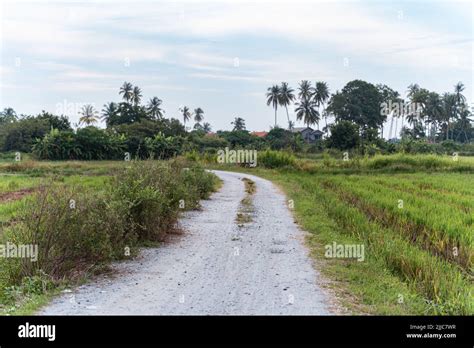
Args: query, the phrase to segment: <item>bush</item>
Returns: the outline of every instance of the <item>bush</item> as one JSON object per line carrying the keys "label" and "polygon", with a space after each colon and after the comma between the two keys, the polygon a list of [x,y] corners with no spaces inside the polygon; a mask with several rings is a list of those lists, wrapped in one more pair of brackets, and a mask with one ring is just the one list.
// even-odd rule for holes
{"label": "bush", "polygon": [[166,234],[175,230],[176,224],[180,211],[185,208],[193,208],[197,207],[199,199],[206,198],[214,186],[214,176],[195,164],[190,168],[186,168],[186,162],[181,160],[175,160],[167,162],[154,162],[150,161],[138,162],[133,162],[131,167],[126,171],[116,176],[111,187],[112,200],[124,202],[128,207],[128,216],[136,227],[137,234],[140,241],[158,241],[163,239]]}
{"label": "bush", "polygon": [[128,209],[127,215],[134,224],[140,241],[150,240],[154,241],[161,240],[167,232],[173,229],[179,213],[180,200],[185,196],[184,186],[180,179],[182,176],[181,169],[162,162],[157,163],[149,161],[143,162],[133,162],[131,167],[126,171],[116,176],[110,189],[110,194],[113,201],[122,201],[127,205]]}
{"label": "bush", "polygon": [[97,194],[59,185],[52,185],[42,188],[36,194],[21,215],[20,222],[12,225],[4,231],[4,240],[17,245],[37,245],[38,251],[38,259],[35,263],[28,259],[8,260],[5,269],[8,269],[8,283],[19,284],[23,277],[34,276],[40,270],[55,279],[69,278],[88,270],[90,266],[110,260],[119,253],[117,249],[123,245],[130,234],[129,225],[122,214],[124,209],[118,209],[117,203],[109,204],[105,198]]}
{"label": "bush", "polygon": [[32,149],[34,155],[39,159],[56,160],[93,160],[116,159],[123,159],[126,149],[123,137],[107,133],[106,131],[91,126],[79,130],[75,133],[71,131],[60,131],[53,129],[46,135],[35,143]]}
{"label": "bush", "polygon": [[[198,199],[207,198],[214,187],[214,176],[195,165],[190,168],[185,168],[186,162],[179,160],[165,162],[146,161],[142,162],[132,162],[130,167],[115,176],[102,193],[95,193],[90,190],[67,187],[61,184],[53,184],[43,187],[32,197],[19,217],[18,222],[5,229],[1,237],[4,244],[8,242],[17,245],[36,245],[38,249],[38,258],[36,262],[25,258],[0,258],[0,286],[25,286],[32,289],[38,289],[44,279],[59,281],[63,279],[74,280],[82,276],[86,272],[111,260],[123,258],[127,247],[132,248],[142,242],[161,240],[166,234],[174,229],[180,212],[184,208],[196,208]],[[26,284],[24,280],[31,277]]]}
{"label": "bush", "polygon": [[278,151],[267,150],[258,154],[258,161],[263,164],[264,167],[269,168],[278,168],[288,166],[295,166],[295,158],[293,155],[286,152]]}
{"label": "bush", "polygon": [[345,150],[352,149],[358,146],[360,142],[359,130],[357,126],[351,122],[347,121],[341,121],[338,123],[330,126],[331,135],[327,140],[328,147],[336,148],[341,150]]}

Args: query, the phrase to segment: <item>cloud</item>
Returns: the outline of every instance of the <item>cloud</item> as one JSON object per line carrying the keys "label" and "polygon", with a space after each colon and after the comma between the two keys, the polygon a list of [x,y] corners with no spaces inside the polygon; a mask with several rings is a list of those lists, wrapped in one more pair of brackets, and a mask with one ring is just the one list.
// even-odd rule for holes
{"label": "cloud", "polygon": [[35,4],[22,2],[16,3],[7,2],[5,6],[4,43],[29,49],[40,55],[58,58],[98,59],[120,61],[127,58],[133,61],[177,61],[191,68],[212,70],[224,65],[232,65],[232,58],[225,61],[213,57],[214,49],[208,46],[206,54],[190,52],[175,42],[164,43],[155,39],[164,34],[177,39],[190,38],[220,39],[240,35],[265,37],[269,40],[280,38],[306,45],[324,44],[346,57],[361,57],[379,64],[407,66],[417,68],[437,68],[449,65],[454,56],[460,57],[459,68],[468,69],[470,61],[464,58],[473,41],[459,44],[465,37],[441,34],[411,21],[398,19],[396,12],[388,13],[375,12],[361,2],[316,2],[301,1],[251,2],[247,1],[229,2],[201,2],[182,1],[177,3],[169,2],[140,2],[138,6],[132,6],[127,2],[95,2],[75,3]]}
{"label": "cloud", "polygon": [[[41,88],[46,97],[52,88],[58,100],[68,93],[72,96],[76,90],[100,98],[111,95],[125,79],[139,85],[146,91],[158,89],[177,101],[188,97],[185,92],[213,90],[214,85],[237,82],[247,83],[252,91],[265,91],[265,86],[285,80],[293,84],[302,79],[327,81],[334,89],[351,79],[377,75],[389,85],[405,85],[417,79],[427,88],[455,84],[447,79],[461,76],[472,77],[472,32],[442,27],[411,11],[409,2],[268,0],[264,1],[166,1],[96,0],[76,2],[59,1],[55,2],[3,1],[1,42],[4,61],[0,68],[3,90],[13,86],[30,88],[42,82]],[[427,5],[432,12],[442,7],[444,16],[465,25],[472,22],[471,4],[467,2],[454,5],[439,3]],[[22,69],[12,68],[16,56],[22,57]],[[351,69],[343,69],[343,58],[349,58]],[[467,95],[472,89],[471,81],[465,81]],[[32,62],[33,69],[27,70],[27,62]],[[404,15],[400,17],[397,9],[404,9]],[[236,56],[239,60],[238,68],[233,64]],[[12,92],[8,98],[18,98]],[[130,61],[130,67],[125,68],[126,61]]]}

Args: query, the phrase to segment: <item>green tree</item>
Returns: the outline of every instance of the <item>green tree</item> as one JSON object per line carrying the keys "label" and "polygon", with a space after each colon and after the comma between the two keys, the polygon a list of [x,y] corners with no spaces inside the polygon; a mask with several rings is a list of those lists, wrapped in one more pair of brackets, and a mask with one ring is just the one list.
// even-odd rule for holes
{"label": "green tree", "polygon": [[307,80],[302,80],[299,84],[298,88],[299,92],[298,91],[298,96],[301,101],[305,100],[309,100],[312,98],[314,91],[312,87],[310,82]]}
{"label": "green tree", "polygon": [[65,131],[72,130],[70,122],[67,116],[62,115],[60,116],[54,115],[43,110],[40,114],[35,117],[40,120],[45,120],[49,124],[49,128],[48,130],[52,129],[56,129],[60,131]]}
{"label": "green tree", "polygon": [[343,120],[352,122],[358,126],[361,131],[371,128],[379,129],[383,123],[385,118],[380,111],[380,106],[382,102],[383,98],[376,87],[372,84],[361,80],[353,80],[345,85],[341,92],[337,92],[332,97],[328,107],[328,111],[335,116],[338,121]]}
{"label": "green tree", "polygon": [[150,120],[152,117],[147,111],[145,107],[140,105],[134,105],[124,102],[118,103],[118,108],[117,112],[109,117],[107,121],[107,127],[111,127],[116,126],[122,124],[129,124],[137,122],[140,122],[144,120]]}
{"label": "green tree", "polygon": [[359,130],[357,125],[349,121],[345,120],[341,120],[338,124],[330,125],[331,135],[327,138],[328,146],[342,150],[347,150],[352,149],[358,146],[360,142]]}
{"label": "green tree", "polygon": [[[454,91],[456,98],[456,113],[455,118],[463,118],[462,124],[466,124],[465,119],[466,121],[466,115],[470,115],[465,113],[465,109],[467,109],[465,96],[462,93],[465,88],[463,83],[462,82],[458,82],[454,87]],[[465,134],[465,130],[464,128],[464,132]]]}
{"label": "green tree", "polygon": [[294,151],[301,151],[303,142],[300,135],[296,136],[291,131],[283,129],[284,128],[275,127],[270,130],[270,132],[266,135],[265,140],[272,150],[290,149]]}
{"label": "green tree", "polygon": [[290,125],[290,120],[288,110],[288,105],[292,103],[295,99],[294,90],[290,87],[289,86],[287,82],[282,82],[281,85],[280,89],[279,104],[284,107],[285,107],[287,116],[288,124],[289,127]]}
{"label": "green tree", "polygon": [[133,94],[133,86],[132,84],[128,82],[124,82],[120,89],[119,94],[122,95],[124,101],[128,103],[132,100]]}
{"label": "green tree", "polygon": [[101,118],[106,124],[107,125],[109,124],[109,120],[113,118],[117,114],[118,110],[118,106],[117,104],[113,102],[108,102],[110,103],[105,104],[102,110],[102,114]]}
{"label": "green tree", "polygon": [[140,104],[142,96],[142,92],[140,88],[137,86],[136,85],[133,89],[131,99],[134,105],[137,106]]}
{"label": "green tree", "polygon": [[434,92],[430,92],[426,100],[424,111],[424,117],[426,132],[428,136],[428,129],[431,129],[431,133],[429,134],[433,139],[438,123],[442,121],[443,117],[443,108],[442,101],[438,93]]}
{"label": "green tree", "polygon": [[4,108],[4,109],[0,114],[0,124],[5,124],[15,122],[17,119],[17,115],[13,108],[9,107],[8,108]]}
{"label": "green tree", "polygon": [[456,109],[457,105],[456,96],[455,94],[449,93],[447,93],[447,92],[443,94],[442,99],[442,112],[443,116],[442,120],[446,123],[445,130],[445,140],[449,140],[449,135],[451,123],[451,120],[455,120],[457,111]]}
{"label": "green tree", "polygon": [[295,110],[297,119],[302,121],[310,128],[310,125],[319,123],[320,117],[318,110],[315,108],[316,104],[311,100],[306,99],[302,99],[300,103],[296,103],[297,107]]}
{"label": "green tree", "polygon": [[245,121],[243,118],[237,117],[236,117],[233,122],[230,123],[235,127],[233,127],[233,131],[243,131],[246,129],[245,125]]}
{"label": "green tree", "polygon": [[280,88],[277,84],[273,86],[268,88],[267,91],[266,95],[267,99],[267,106],[273,105],[272,106],[275,111],[275,127],[277,123],[277,110],[278,106],[280,103],[280,95],[281,93]]}
{"label": "green tree", "polygon": [[411,100],[419,93],[420,89],[419,85],[415,83],[416,84],[410,84],[408,87],[407,93],[407,97]]}
{"label": "green tree", "polygon": [[[426,106],[428,98],[430,92],[427,89],[421,88],[416,84],[411,84],[408,88],[408,96],[410,100],[412,107],[411,113],[406,118],[412,120],[411,124],[414,126],[418,126],[418,122],[415,121],[423,122],[426,117]],[[426,133],[424,130],[423,132],[425,135]]]}
{"label": "green tree", "polygon": [[194,119],[196,123],[200,123],[204,118],[204,111],[199,107],[195,109],[194,110]]}
{"label": "green tree", "polygon": [[212,129],[210,124],[207,122],[206,121],[203,125],[202,130],[207,133],[210,133]]}
{"label": "green tree", "polygon": [[163,111],[161,108],[162,100],[157,97],[154,97],[149,100],[147,107],[147,110],[151,115],[153,119],[159,119],[163,118]]}
{"label": "green tree", "polygon": [[90,126],[90,125],[98,122],[97,112],[92,105],[88,104],[82,107],[81,112],[81,116],[79,120],[79,124],[85,124],[86,126]]}
{"label": "green tree", "polygon": [[[318,108],[320,115],[324,115],[326,128],[327,130],[327,115],[325,111],[325,104],[327,101],[329,97],[329,88],[326,82],[320,81],[315,83],[315,89],[313,97],[316,104]],[[322,111],[321,109],[322,106]]]}
{"label": "green tree", "polygon": [[192,116],[192,115],[188,107],[187,106],[183,106],[185,107],[180,108],[180,111],[183,118],[183,123],[185,127],[187,121],[189,121]]}

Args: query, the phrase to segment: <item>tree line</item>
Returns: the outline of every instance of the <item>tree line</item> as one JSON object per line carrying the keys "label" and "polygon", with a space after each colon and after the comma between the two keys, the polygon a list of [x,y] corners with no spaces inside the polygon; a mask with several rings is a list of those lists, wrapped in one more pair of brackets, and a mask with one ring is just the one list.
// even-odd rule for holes
{"label": "tree line", "polygon": [[[465,88],[462,82],[457,82],[452,91],[441,94],[422,88],[417,84],[408,85],[406,100],[401,97],[400,93],[383,84],[376,85],[360,80],[354,80],[347,83],[341,90],[331,94],[327,83],[319,80],[313,85],[309,80],[301,80],[296,91],[286,82],[268,87],[266,95],[267,105],[274,109],[274,123],[277,127],[277,113],[279,107],[286,110],[288,126],[290,130],[294,127],[294,121],[290,119],[288,108],[294,103],[296,119],[304,122],[308,127],[320,124],[321,119],[325,118],[325,126],[322,131],[328,133],[342,121],[346,121],[356,126],[358,131],[362,138],[370,138],[377,134],[383,135],[383,128],[389,115],[392,122],[389,128],[393,128],[393,121],[400,119],[402,125],[407,122],[411,127],[403,126],[400,135],[406,136],[416,139],[425,139],[431,142],[450,140],[467,143],[474,138],[471,115],[466,98],[463,94]],[[383,105],[397,105],[397,112],[383,113]],[[327,122],[329,116],[335,120],[330,126]],[[404,108],[405,104],[418,106]]]}

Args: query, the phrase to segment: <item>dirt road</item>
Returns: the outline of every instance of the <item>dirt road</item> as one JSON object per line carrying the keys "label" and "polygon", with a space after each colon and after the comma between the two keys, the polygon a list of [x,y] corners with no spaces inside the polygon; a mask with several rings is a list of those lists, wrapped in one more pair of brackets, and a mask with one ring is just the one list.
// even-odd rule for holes
{"label": "dirt road", "polygon": [[[100,277],[92,282],[64,294],[43,309],[38,314],[57,315],[69,314],[76,315],[108,314],[129,315],[180,315],[261,314],[265,315],[284,314],[330,314],[329,297],[320,286],[320,278],[315,270],[303,244],[304,234],[293,221],[284,195],[269,181],[250,175],[215,171],[224,183],[220,191],[214,194],[211,199],[202,202],[202,210],[187,212],[179,222],[185,233],[158,248],[145,249],[137,259],[119,263],[113,266],[119,272],[113,277]],[[242,177],[248,177],[256,183],[256,192],[251,196],[250,221],[239,226],[236,220],[237,213],[242,210],[241,200],[247,195]]]}

